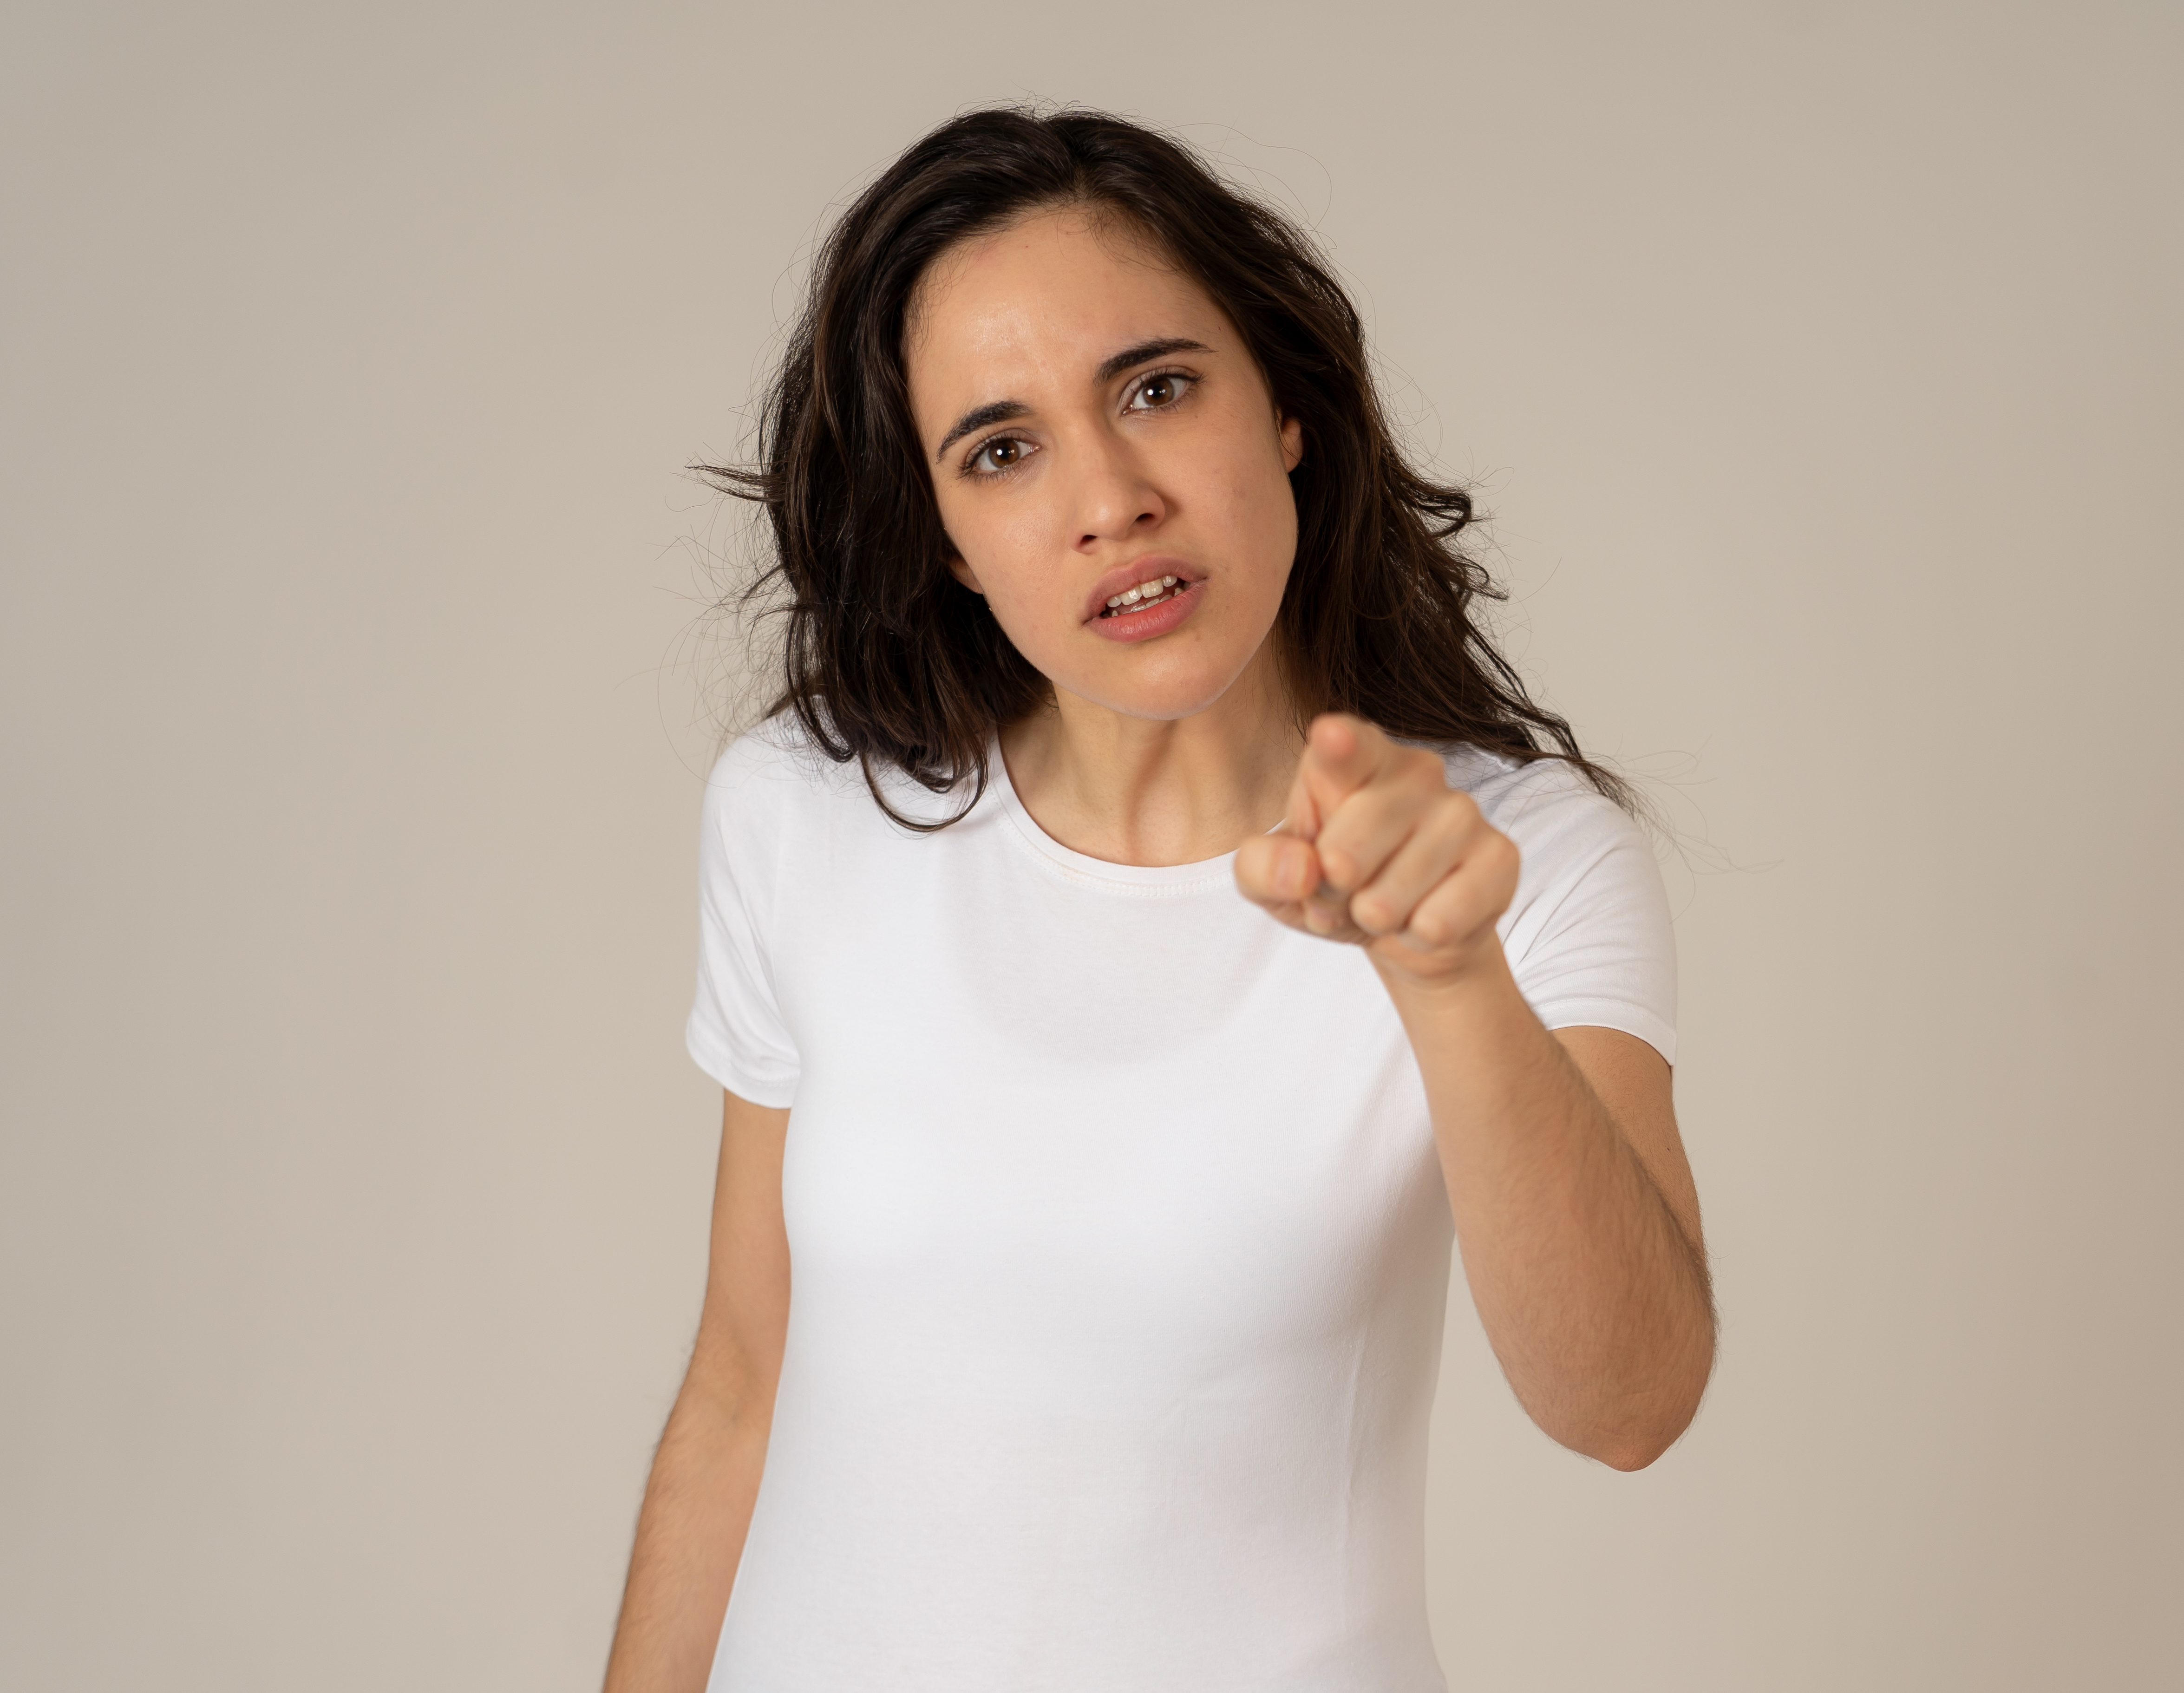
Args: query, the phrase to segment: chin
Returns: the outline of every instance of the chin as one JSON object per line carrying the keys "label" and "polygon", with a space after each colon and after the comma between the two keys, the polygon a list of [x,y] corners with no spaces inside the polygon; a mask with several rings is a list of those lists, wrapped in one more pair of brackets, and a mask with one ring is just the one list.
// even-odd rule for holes
{"label": "chin", "polygon": [[1155,721],[1179,721],[1212,709],[1245,677],[1268,643],[1268,630],[1250,641],[1236,639],[1236,632],[1185,629],[1159,641],[1133,648],[1110,649],[1091,665],[1078,641],[1098,638],[1072,631],[1072,638],[1039,643],[1049,650],[1039,654],[1018,647],[1056,689],[1125,716]]}
{"label": "chin", "polygon": [[1194,674],[1134,679],[1138,684],[1117,689],[1110,678],[1101,678],[1109,684],[1103,688],[1088,679],[1088,686],[1069,689],[1084,698],[1125,715],[1155,721],[1178,721],[1195,716],[1216,705],[1237,682],[1245,666],[1238,666],[1235,671],[1209,677],[1201,670]]}

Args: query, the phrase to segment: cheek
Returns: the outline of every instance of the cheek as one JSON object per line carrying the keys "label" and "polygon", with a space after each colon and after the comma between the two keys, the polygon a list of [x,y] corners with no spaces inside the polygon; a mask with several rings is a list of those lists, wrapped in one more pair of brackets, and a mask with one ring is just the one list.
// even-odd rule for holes
{"label": "cheek", "polygon": [[1020,510],[970,497],[969,493],[939,492],[937,503],[943,527],[951,545],[978,578],[982,590],[990,595],[1011,573],[1010,560],[1023,552],[1026,541],[1025,514]]}
{"label": "cheek", "polygon": [[1054,515],[1034,496],[1001,500],[940,498],[940,515],[950,539],[975,578],[993,613],[1019,645],[1037,644],[1039,622],[1052,612],[1056,575],[1067,563],[1067,548],[1056,540],[1059,531]]}
{"label": "cheek", "polygon": [[1239,562],[1274,597],[1278,598],[1294,560],[1297,526],[1293,491],[1278,461],[1258,451],[1238,454],[1223,466],[1218,486],[1223,526],[1234,540]]}
{"label": "cheek", "polygon": [[1057,543],[1057,529],[1050,515],[1032,503],[991,517],[980,528],[978,555],[970,555],[998,615],[1013,626],[1039,615],[1041,608],[1050,606],[1057,578],[1067,564],[1067,548]]}

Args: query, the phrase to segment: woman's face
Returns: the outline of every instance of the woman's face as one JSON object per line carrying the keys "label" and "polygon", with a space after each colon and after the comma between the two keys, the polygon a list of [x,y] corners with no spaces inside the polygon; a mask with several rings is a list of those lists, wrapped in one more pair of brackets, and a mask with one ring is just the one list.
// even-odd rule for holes
{"label": "woman's face", "polygon": [[1211,706],[1253,661],[1273,626],[1295,554],[1297,517],[1287,476],[1302,454],[1300,425],[1279,417],[1259,368],[1227,317],[1200,287],[1138,238],[1079,207],[1038,214],[944,254],[920,282],[905,344],[911,404],[959,579],[983,595],[1011,643],[1059,688],[1135,717],[1175,720]]}

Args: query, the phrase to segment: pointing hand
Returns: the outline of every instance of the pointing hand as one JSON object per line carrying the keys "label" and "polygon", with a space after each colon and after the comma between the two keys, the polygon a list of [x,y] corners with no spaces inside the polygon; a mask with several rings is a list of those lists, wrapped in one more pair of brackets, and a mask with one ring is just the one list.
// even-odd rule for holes
{"label": "pointing hand", "polygon": [[1289,926],[1334,940],[1360,944],[1382,972],[1427,986],[1452,981],[1499,951],[1494,926],[1514,895],[1520,856],[1510,840],[1488,824],[1469,796],[1448,786],[1441,758],[1431,751],[1397,744],[1371,723],[1345,714],[1329,714],[1312,723],[1281,830],[1247,842],[1236,855],[1235,875],[1240,891]]}

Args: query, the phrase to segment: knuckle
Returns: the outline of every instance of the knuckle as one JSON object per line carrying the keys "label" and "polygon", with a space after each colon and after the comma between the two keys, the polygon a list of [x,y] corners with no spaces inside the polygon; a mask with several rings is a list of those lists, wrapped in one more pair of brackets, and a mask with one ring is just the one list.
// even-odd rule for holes
{"label": "knuckle", "polygon": [[1432,813],[1433,825],[1438,833],[1450,838],[1460,838],[1474,827],[1477,809],[1467,796],[1451,791],[1435,802]]}

